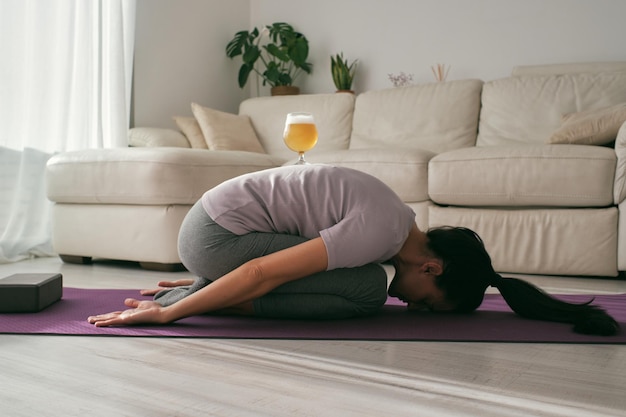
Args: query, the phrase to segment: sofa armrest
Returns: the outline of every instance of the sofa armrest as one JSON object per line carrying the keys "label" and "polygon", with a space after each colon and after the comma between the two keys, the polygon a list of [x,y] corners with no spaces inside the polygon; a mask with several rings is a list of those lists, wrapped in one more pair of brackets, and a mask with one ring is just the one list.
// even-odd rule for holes
{"label": "sofa armrest", "polygon": [[626,199],[626,122],[624,122],[619,131],[615,143],[615,150],[617,158],[617,162],[614,185],[614,202],[617,206]]}
{"label": "sofa armrest", "polygon": [[129,146],[134,147],[168,147],[191,148],[190,144],[186,137],[180,132],[172,129],[141,127],[136,127],[129,130],[128,136]]}

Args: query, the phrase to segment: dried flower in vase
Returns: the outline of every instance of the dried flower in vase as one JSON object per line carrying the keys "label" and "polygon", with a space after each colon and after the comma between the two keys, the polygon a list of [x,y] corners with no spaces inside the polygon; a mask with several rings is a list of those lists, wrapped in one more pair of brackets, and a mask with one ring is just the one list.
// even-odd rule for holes
{"label": "dried flower in vase", "polygon": [[388,74],[388,77],[394,87],[403,87],[412,84],[413,78],[413,74],[406,74],[403,72],[398,73],[400,74],[391,74],[393,73]]}
{"label": "dried flower in vase", "polygon": [[450,71],[450,67],[448,64],[448,66],[444,64],[436,64],[435,66],[431,66],[431,69],[435,77],[436,81],[441,82],[445,81],[448,75],[449,69]]}

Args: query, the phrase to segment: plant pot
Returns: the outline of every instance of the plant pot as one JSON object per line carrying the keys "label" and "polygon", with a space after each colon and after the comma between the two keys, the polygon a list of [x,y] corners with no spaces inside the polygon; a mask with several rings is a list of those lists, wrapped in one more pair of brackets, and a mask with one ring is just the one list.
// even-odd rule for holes
{"label": "plant pot", "polygon": [[300,91],[299,87],[295,86],[276,86],[271,88],[271,96],[292,95],[298,95]]}
{"label": "plant pot", "polygon": [[356,93],[352,90],[349,90],[343,89],[341,90],[337,90],[336,93],[347,93],[354,94]]}

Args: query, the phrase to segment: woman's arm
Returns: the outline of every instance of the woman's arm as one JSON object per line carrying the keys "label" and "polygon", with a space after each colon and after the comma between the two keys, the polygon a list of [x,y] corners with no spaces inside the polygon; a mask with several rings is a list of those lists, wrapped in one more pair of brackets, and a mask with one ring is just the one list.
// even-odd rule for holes
{"label": "woman's arm", "polygon": [[126,300],[126,304],[135,308],[130,310],[89,317],[88,321],[97,326],[104,326],[147,323],[169,323],[182,318],[223,309],[251,301],[264,295],[284,283],[326,270],[328,263],[326,248],[322,239],[319,237],[300,244],[250,261],[196,292],[167,307],[160,307],[157,303]]}

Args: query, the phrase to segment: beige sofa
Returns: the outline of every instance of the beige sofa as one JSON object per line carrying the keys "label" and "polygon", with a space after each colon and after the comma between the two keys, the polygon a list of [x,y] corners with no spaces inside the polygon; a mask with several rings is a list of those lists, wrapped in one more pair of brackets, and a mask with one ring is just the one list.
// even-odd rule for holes
{"label": "beige sofa", "polygon": [[[317,147],[306,155],[310,162],[348,166],[373,174],[388,184],[415,212],[420,229],[441,225],[460,225],[472,228],[482,236],[498,271],[512,273],[602,276],[615,276],[626,268],[626,225],[620,222],[620,211],[626,207],[626,126],[615,134],[615,119],[626,102],[626,62],[517,67],[511,77],[493,81],[461,80],[366,92],[357,96],[345,93],[253,98],[242,102],[238,118],[196,106],[193,110],[205,139],[214,146],[234,125],[250,124],[265,152],[192,148],[198,144],[197,134],[165,129],[140,128],[130,129],[130,148],[68,152],[52,157],[47,168],[48,196],[53,202],[53,245],[66,261],[85,262],[95,257],[139,261],[147,268],[175,269],[180,264],[176,248],[178,228],[189,208],[206,190],[236,175],[291,163],[296,156],[283,145],[281,136],[286,112],[309,111],[315,115],[320,137]],[[548,144],[549,140],[573,141],[577,144]],[[578,144],[590,139],[604,146]],[[573,112],[574,117],[563,123],[562,117]],[[587,129],[600,129],[602,134],[589,133]]]}

